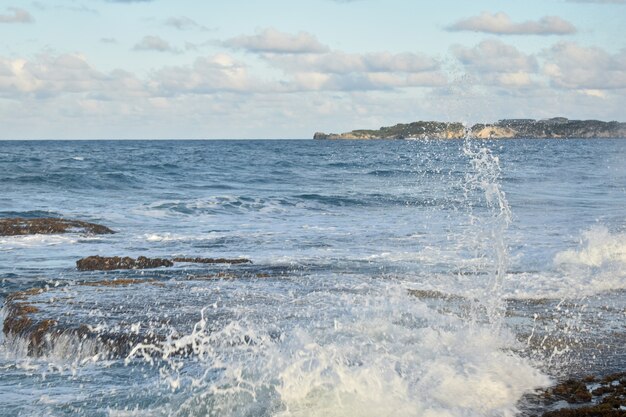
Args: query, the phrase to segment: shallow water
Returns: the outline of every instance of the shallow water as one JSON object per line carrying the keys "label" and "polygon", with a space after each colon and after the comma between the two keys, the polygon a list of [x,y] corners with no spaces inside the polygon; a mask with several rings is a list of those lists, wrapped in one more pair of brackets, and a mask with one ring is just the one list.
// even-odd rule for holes
{"label": "shallow water", "polygon": [[[51,318],[68,327],[87,326],[95,333],[125,340],[124,349],[113,355],[92,339],[65,338],[53,341],[38,356],[29,355],[24,340],[0,340],[0,408],[2,415],[357,416],[507,416],[524,410],[523,395],[559,376],[625,370],[626,354],[626,140],[509,140],[488,142],[436,141],[250,141],[0,142],[0,216],[63,216],[105,224],[119,233],[101,236],[80,235],[0,237],[0,297],[34,287],[46,289],[28,300],[39,308],[39,318]],[[74,261],[95,253],[105,256],[155,256],[248,257],[253,265],[212,265],[186,264],[146,271],[78,272]],[[105,287],[80,284],[121,277],[147,279],[143,284]]]}

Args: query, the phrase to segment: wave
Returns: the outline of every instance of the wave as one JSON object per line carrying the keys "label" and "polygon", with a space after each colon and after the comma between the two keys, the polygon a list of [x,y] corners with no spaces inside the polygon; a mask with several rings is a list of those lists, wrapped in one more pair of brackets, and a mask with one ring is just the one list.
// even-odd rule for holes
{"label": "wave", "polygon": [[152,213],[153,216],[166,215],[190,215],[204,214],[208,215],[221,213],[246,212],[256,211],[267,213],[280,213],[285,211],[287,206],[292,206],[286,199],[253,198],[241,196],[223,195],[189,201],[160,201],[145,205],[138,211],[143,212]]}
{"label": "wave", "polygon": [[21,235],[15,236],[0,237],[0,251],[6,251],[21,248],[43,247],[47,246],[68,245],[73,245],[79,243],[87,242],[102,241],[102,237],[90,236],[64,235]]}
{"label": "wave", "polygon": [[[228,322],[218,329],[204,315],[191,332],[177,340],[158,345],[138,344],[126,362],[153,360],[156,354],[163,379],[175,392],[176,407],[162,412],[173,415],[270,415],[278,417],[349,416],[362,417],[388,415],[419,416],[477,416],[488,415],[515,416],[518,398],[537,387],[548,384],[549,380],[525,360],[511,353],[510,348],[517,343],[510,334],[493,334],[491,327],[469,326],[463,320],[436,312],[417,300],[393,289],[377,295],[362,293],[343,294],[314,292],[301,301],[312,307],[297,313],[296,320],[317,324],[313,326],[289,326],[246,318]],[[186,361],[171,355],[184,347],[192,353],[192,361]]]}
{"label": "wave", "polygon": [[573,265],[601,268],[606,268],[612,266],[626,266],[626,233],[619,233],[611,234],[607,228],[603,226],[597,226],[583,233],[582,235],[580,248],[567,250],[557,253],[554,259],[555,264],[560,266]]}

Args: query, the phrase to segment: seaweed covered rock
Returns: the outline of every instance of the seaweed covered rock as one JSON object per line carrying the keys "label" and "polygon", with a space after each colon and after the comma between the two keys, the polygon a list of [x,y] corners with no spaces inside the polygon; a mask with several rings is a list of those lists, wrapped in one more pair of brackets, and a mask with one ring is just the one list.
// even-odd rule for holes
{"label": "seaweed covered rock", "polygon": [[58,218],[26,218],[16,217],[14,218],[0,218],[0,236],[11,236],[41,234],[54,234],[73,233],[96,234],[112,234],[116,232],[103,225],[81,221]]}
{"label": "seaweed covered rock", "polygon": [[576,405],[544,412],[541,417],[626,417],[626,372],[610,374],[602,378],[588,377],[578,380],[571,379],[561,383],[549,389],[543,394],[548,403],[555,401],[563,400]]}
{"label": "seaweed covered rock", "polygon": [[[64,351],[69,354],[87,357],[98,355],[111,358],[126,355],[137,343],[148,342],[158,342],[162,337],[155,334],[117,331],[98,331],[96,326],[84,323],[68,321],[75,314],[69,314],[68,305],[62,302],[70,298],[62,289],[47,288],[34,288],[9,294],[3,306],[5,313],[2,329],[4,336],[12,340],[19,340],[18,344],[25,349],[27,355],[36,357],[55,351]],[[136,280],[121,279],[81,283],[78,288],[100,287],[110,290],[120,287],[145,284],[150,285],[155,283],[151,280]],[[64,297],[45,297],[49,291],[57,291],[56,295],[64,293]],[[58,314],[61,310],[66,314]]]}
{"label": "seaweed covered rock", "polygon": [[149,258],[142,256],[137,258],[125,257],[103,257],[95,255],[80,259],[76,263],[78,270],[85,271],[102,270],[139,269],[143,269],[163,267],[170,267],[174,264],[171,260],[159,258]]}
{"label": "seaweed covered rock", "polygon": [[174,262],[189,263],[219,264],[241,264],[252,263],[252,261],[248,259],[244,258],[203,258],[195,257],[197,258],[183,257],[172,258]]}

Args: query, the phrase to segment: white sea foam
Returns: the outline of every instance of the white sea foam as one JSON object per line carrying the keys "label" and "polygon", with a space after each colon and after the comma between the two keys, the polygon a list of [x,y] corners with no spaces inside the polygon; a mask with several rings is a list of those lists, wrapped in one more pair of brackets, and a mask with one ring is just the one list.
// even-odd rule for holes
{"label": "white sea foam", "polygon": [[[419,416],[514,416],[516,403],[523,393],[550,382],[527,361],[509,352],[516,342],[507,332],[493,333],[492,328],[473,325],[457,317],[436,312],[398,287],[392,287],[378,295],[368,294],[354,295],[330,293],[312,295],[306,302],[307,327],[270,325],[248,318],[230,322],[219,329],[203,318],[188,335],[161,345],[138,345],[128,359],[142,358],[152,363],[155,352],[162,360],[161,376],[182,398],[182,404],[170,412],[174,415],[253,415],[255,410],[279,417],[303,416],[357,416],[362,417],[388,415]],[[185,346],[193,352],[191,362],[172,356]]]}
{"label": "white sea foam", "polygon": [[204,240],[210,238],[215,238],[218,237],[214,234],[209,234],[204,236],[194,235],[184,235],[169,233],[160,233],[162,234],[154,233],[146,234],[142,236],[146,241],[151,242],[172,242],[185,241]]}
{"label": "white sea foam", "polygon": [[75,244],[81,241],[92,240],[90,241],[100,240],[100,237],[90,236],[64,235],[53,235],[37,234],[35,235],[11,236],[0,238],[0,251],[6,250],[10,250],[18,248],[23,248],[45,246],[68,245]]}
{"label": "white sea foam", "polygon": [[602,226],[597,226],[583,233],[581,240],[580,248],[572,249],[560,252],[556,255],[554,260],[556,264],[560,266],[567,265],[577,265],[593,267],[622,266],[626,265],[626,233],[619,233],[611,234],[607,228]]}
{"label": "white sea foam", "polygon": [[[107,351],[96,339],[84,339],[79,336],[61,334],[50,340],[44,340],[40,356],[34,358],[29,352],[30,339],[19,336],[6,336],[4,332],[0,332],[0,358],[5,362],[11,363],[13,367],[28,372],[45,371],[68,372],[75,375],[84,365],[99,362],[106,356]],[[4,307],[0,309],[0,323],[4,323],[7,313]]]}

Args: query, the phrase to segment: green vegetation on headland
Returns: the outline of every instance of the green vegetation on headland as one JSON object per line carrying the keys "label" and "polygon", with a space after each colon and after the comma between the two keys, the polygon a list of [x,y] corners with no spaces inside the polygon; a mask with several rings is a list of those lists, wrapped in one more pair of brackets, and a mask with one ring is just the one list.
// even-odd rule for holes
{"label": "green vegetation on headland", "polygon": [[314,139],[327,139],[331,140],[348,139],[461,139],[469,136],[484,139],[535,138],[626,138],[626,124],[614,121],[606,122],[595,120],[572,120],[562,117],[557,117],[549,119],[538,120],[530,119],[505,119],[489,124],[476,124],[467,128],[462,123],[454,122],[421,121],[381,128],[377,130],[359,130],[338,134],[315,133]]}

